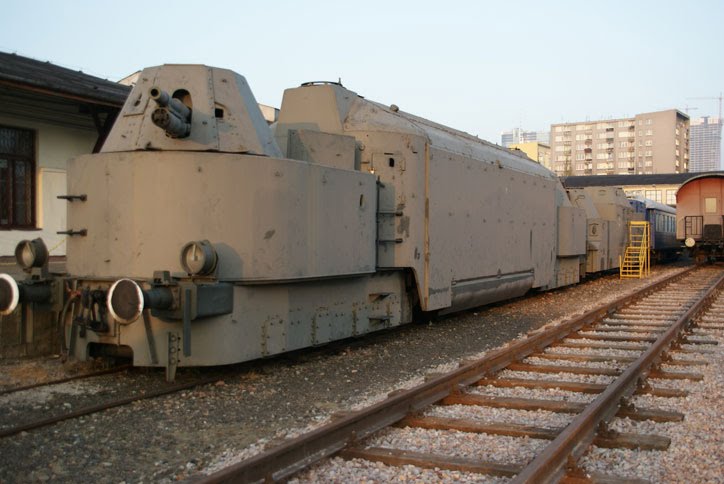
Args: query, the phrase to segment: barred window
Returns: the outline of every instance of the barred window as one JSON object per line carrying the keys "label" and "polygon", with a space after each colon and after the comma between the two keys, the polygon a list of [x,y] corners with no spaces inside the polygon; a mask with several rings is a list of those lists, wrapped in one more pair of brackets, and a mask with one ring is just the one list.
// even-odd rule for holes
{"label": "barred window", "polygon": [[33,131],[22,129],[0,126],[0,228],[4,229],[17,228],[35,228],[35,135]]}

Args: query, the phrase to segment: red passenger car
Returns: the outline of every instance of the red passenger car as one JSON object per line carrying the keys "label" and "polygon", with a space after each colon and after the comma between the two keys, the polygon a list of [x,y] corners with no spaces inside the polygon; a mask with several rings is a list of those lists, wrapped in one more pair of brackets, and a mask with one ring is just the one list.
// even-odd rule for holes
{"label": "red passenger car", "polygon": [[724,200],[724,174],[718,173],[709,173],[691,178],[680,187],[677,193],[677,239],[683,242],[695,258],[699,261],[706,259],[722,258],[724,254],[723,228],[724,222],[724,214],[722,204]]}

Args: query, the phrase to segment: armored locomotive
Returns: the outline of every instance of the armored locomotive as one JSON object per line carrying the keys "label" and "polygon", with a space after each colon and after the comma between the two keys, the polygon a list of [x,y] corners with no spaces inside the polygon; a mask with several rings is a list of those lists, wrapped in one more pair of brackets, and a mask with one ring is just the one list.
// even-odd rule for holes
{"label": "armored locomotive", "polygon": [[100,153],[72,159],[68,167],[68,210],[67,275],[49,275],[44,268],[43,241],[25,241],[18,246],[17,257],[30,274],[24,282],[0,275],[0,312],[7,314],[20,304],[32,304],[34,311],[57,313],[71,355],[81,359],[100,354],[130,354],[136,366],[165,366],[171,379],[177,366],[218,365],[254,359],[411,322],[417,313],[448,313],[522,295],[531,289],[549,289],[578,282],[586,266],[586,212],[572,204],[555,175],[531,160],[466,134],[363,98],[338,83],[310,83],[285,91],[277,124],[269,129],[244,77],[227,70],[203,66],[167,65],[143,70]]}
{"label": "armored locomotive", "polygon": [[644,218],[637,215],[621,187],[586,187],[584,188],[569,188],[567,192],[573,204],[585,211],[587,222],[586,247],[587,251],[585,273],[595,273],[618,268],[620,258],[624,254],[627,241],[628,221]]}

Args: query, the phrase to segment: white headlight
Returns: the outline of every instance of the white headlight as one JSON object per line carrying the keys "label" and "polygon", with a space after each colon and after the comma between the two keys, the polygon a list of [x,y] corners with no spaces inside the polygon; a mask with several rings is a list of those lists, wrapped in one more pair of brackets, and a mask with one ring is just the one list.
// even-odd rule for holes
{"label": "white headlight", "polygon": [[0,274],[0,315],[6,316],[12,313],[18,305],[19,299],[19,289],[16,281],[12,277],[7,274]]}
{"label": "white headlight", "polygon": [[33,240],[23,240],[17,244],[15,251],[16,262],[25,269],[29,269],[33,267],[41,267],[48,261],[48,251],[42,239],[38,238]]}
{"label": "white headlight", "polygon": [[216,269],[217,261],[217,254],[212,244],[208,240],[202,241],[195,241],[187,243],[181,250],[181,265],[188,274],[193,275],[209,275]]}
{"label": "white headlight", "polygon": [[686,247],[690,248],[694,247],[695,243],[696,243],[694,239],[690,237],[689,237],[685,239],[685,243]]}

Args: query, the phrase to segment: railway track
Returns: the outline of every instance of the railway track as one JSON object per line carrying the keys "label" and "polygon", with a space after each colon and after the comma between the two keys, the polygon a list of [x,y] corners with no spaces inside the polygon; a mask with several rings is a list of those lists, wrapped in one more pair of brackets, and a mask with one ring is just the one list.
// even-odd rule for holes
{"label": "railway track", "polygon": [[25,391],[37,388],[50,386],[75,381],[116,373],[128,370],[132,368],[132,365],[128,364],[124,364],[100,370],[81,374],[58,379],[49,381],[26,385],[12,387],[0,390],[0,396],[22,391]]}
{"label": "railway track", "polygon": [[[133,403],[138,401],[150,399],[188,390],[204,385],[215,383],[219,380],[219,374],[200,378],[196,378],[191,381],[174,384],[162,383],[152,390],[139,390],[129,389],[119,392],[123,395],[116,397],[111,396],[98,403],[83,405],[73,410],[64,411],[56,409],[49,411],[41,411],[39,418],[33,415],[39,412],[31,412],[29,418],[20,417],[21,422],[10,425],[0,425],[0,438],[9,437],[24,432],[56,424],[60,422],[85,416]],[[0,397],[41,389],[47,389],[51,391],[54,386],[62,384],[118,373],[132,367],[125,365],[124,366],[42,383],[7,389],[0,393]]]}
{"label": "railway track", "polygon": [[[697,355],[716,342],[706,337],[705,331],[723,329],[724,297],[709,308],[724,284],[724,272],[719,268],[697,268],[680,274],[552,328],[543,329],[475,361],[463,362],[458,370],[444,375],[431,375],[426,383],[412,389],[394,392],[385,400],[360,411],[339,415],[332,422],[265,452],[203,478],[203,483],[273,481],[288,478],[311,464],[331,455],[398,466],[408,465],[466,473],[504,476],[515,482],[591,482],[591,477],[576,464],[592,443],[600,447],[665,450],[670,439],[657,434],[616,432],[609,426],[614,417],[661,422],[681,421],[684,415],[663,409],[636,407],[630,403],[633,395],[681,398],[688,392],[671,386],[653,386],[646,380],[698,380],[697,367],[707,363]],[[414,431],[436,431],[463,436],[476,435],[502,436],[524,442],[518,455],[511,451],[510,462],[464,457],[450,449],[462,444],[450,441],[446,452],[431,445],[409,446],[404,436],[380,438],[376,431],[392,426]],[[569,417],[563,425],[547,427],[470,417],[480,411],[544,410]],[[581,398],[539,398],[548,389],[572,392]],[[593,481],[617,482],[615,476],[597,475]],[[709,309],[711,315],[702,317],[693,328],[693,321]],[[673,367],[677,371],[665,370],[663,365]],[[533,440],[544,444],[529,445]]]}

